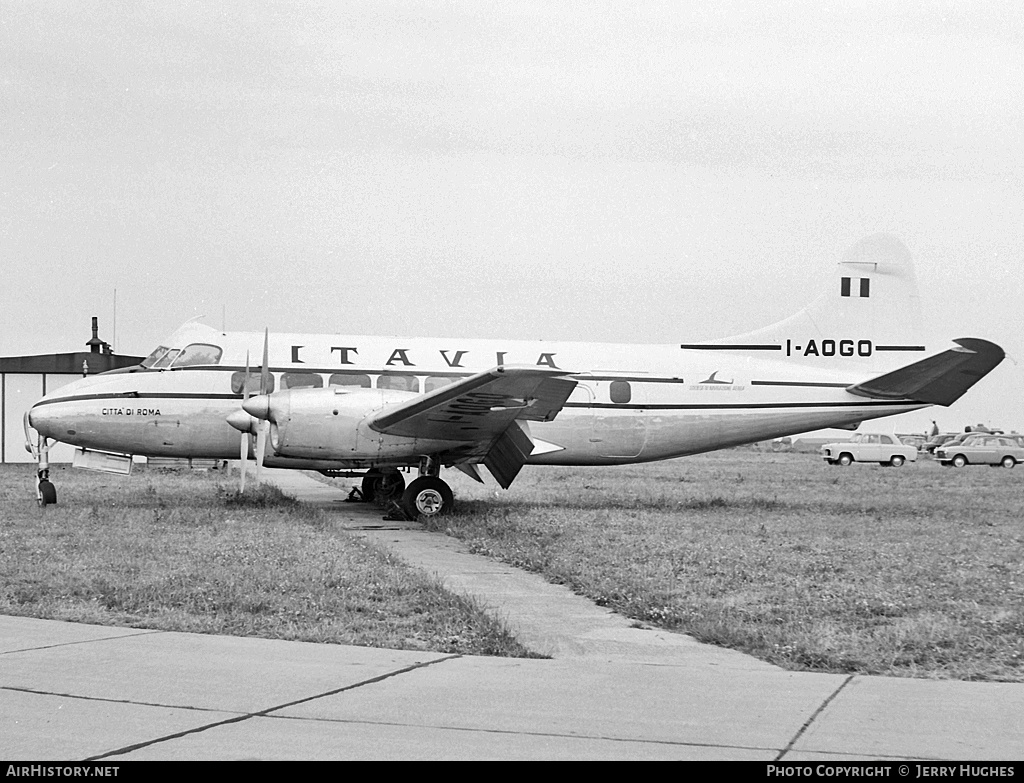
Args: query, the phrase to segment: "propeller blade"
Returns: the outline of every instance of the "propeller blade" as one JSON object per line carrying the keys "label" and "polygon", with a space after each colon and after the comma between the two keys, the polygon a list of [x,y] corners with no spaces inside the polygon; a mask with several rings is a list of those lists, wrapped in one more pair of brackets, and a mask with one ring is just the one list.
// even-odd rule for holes
{"label": "propeller blade", "polygon": [[270,424],[270,421],[262,421],[259,425],[257,434],[256,445],[256,477],[257,485],[260,481],[261,473],[264,461],[266,440]]}
{"label": "propeller blade", "polygon": [[260,394],[264,395],[269,393],[270,388],[268,357],[269,351],[269,328],[265,328],[265,337],[263,349],[263,355],[261,371],[260,388]]}
{"label": "propeller blade", "polygon": [[246,481],[248,454],[248,435],[243,432],[240,441],[241,445],[240,452],[240,481],[239,492],[244,494]]}
{"label": "propeller blade", "polygon": [[[240,483],[239,492],[244,494],[246,481],[247,467],[249,444],[249,434],[242,431],[240,442]],[[248,400],[249,394],[249,386],[248,382],[250,369],[249,364],[249,352],[247,351],[246,357],[245,372],[243,379],[243,390],[244,400]]]}

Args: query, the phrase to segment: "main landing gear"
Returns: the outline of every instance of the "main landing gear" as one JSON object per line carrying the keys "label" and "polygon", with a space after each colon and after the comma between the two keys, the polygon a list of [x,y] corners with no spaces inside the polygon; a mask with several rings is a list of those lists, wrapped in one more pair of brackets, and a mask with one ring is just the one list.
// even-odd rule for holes
{"label": "main landing gear", "polygon": [[401,504],[403,511],[412,518],[420,517],[431,518],[449,513],[453,506],[453,493],[448,484],[436,476],[424,475],[414,480],[404,491]]}
{"label": "main landing gear", "polygon": [[364,501],[369,502],[374,502],[384,505],[400,500],[405,489],[405,481],[401,473],[396,470],[382,471],[374,469],[367,472],[363,477],[360,490]]}
{"label": "main landing gear", "polygon": [[440,465],[433,457],[423,457],[419,467],[420,475],[407,486],[401,473],[396,470],[384,470],[372,469],[364,475],[360,489],[363,500],[380,504],[410,519],[437,517],[449,513],[454,505],[453,492],[447,483],[439,478]]}

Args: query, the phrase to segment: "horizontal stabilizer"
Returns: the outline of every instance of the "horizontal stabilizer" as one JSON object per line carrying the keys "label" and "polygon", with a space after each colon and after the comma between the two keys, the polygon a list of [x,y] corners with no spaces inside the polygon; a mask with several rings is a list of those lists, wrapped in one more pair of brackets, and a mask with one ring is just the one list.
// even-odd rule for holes
{"label": "horizontal stabilizer", "polygon": [[930,404],[949,406],[958,399],[977,382],[1001,362],[1005,355],[1003,349],[991,342],[975,338],[961,338],[954,340],[956,347],[864,382],[848,387],[847,391],[860,396],[879,399],[908,399]]}

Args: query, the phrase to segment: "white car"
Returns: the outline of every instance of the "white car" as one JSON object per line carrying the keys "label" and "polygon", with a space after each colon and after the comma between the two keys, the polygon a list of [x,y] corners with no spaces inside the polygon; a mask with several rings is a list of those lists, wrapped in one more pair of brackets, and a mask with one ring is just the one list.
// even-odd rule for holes
{"label": "white car", "polygon": [[1012,468],[1019,462],[1024,462],[1024,448],[1016,438],[1000,435],[984,434],[966,439],[961,443],[948,447],[943,446],[936,449],[935,458],[944,466],[964,467],[969,464],[1001,465],[1006,468]]}
{"label": "white car", "polygon": [[847,466],[854,462],[877,462],[883,465],[897,467],[901,466],[907,461],[915,461],[917,457],[917,449],[911,446],[905,446],[896,437],[886,434],[857,433],[848,442],[830,443],[821,446],[821,454],[828,464]]}

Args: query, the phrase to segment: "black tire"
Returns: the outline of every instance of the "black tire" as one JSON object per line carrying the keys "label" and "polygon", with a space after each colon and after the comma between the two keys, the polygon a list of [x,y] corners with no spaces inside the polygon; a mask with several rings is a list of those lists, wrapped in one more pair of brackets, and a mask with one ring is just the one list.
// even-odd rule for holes
{"label": "black tire", "polygon": [[405,479],[399,471],[383,471],[371,470],[366,473],[362,479],[361,490],[365,502],[373,502],[381,504],[385,504],[392,500],[398,501],[402,496],[405,489]]}
{"label": "black tire", "polygon": [[431,518],[441,516],[450,512],[453,506],[453,494],[449,486],[440,478],[429,476],[421,476],[413,481],[405,490],[402,496],[402,508],[409,517],[414,519],[418,517]]}
{"label": "black tire", "polygon": [[39,499],[38,501],[40,506],[52,505],[57,503],[57,498],[55,486],[49,480],[42,480],[39,484]]}
{"label": "black tire", "polygon": [[853,458],[851,454],[847,453],[842,453],[838,459],[838,464],[844,467],[848,466],[854,462]]}
{"label": "black tire", "polygon": [[1003,468],[1011,469],[1015,466],[1016,462],[1015,458],[1009,455],[1007,455],[1001,460],[1001,464]]}
{"label": "black tire", "polygon": [[893,455],[890,460],[889,464],[894,467],[901,467],[905,462],[905,458],[901,455]]}
{"label": "black tire", "polygon": [[968,462],[965,456],[958,454],[953,458],[951,462],[952,466],[959,468],[966,466]]}

